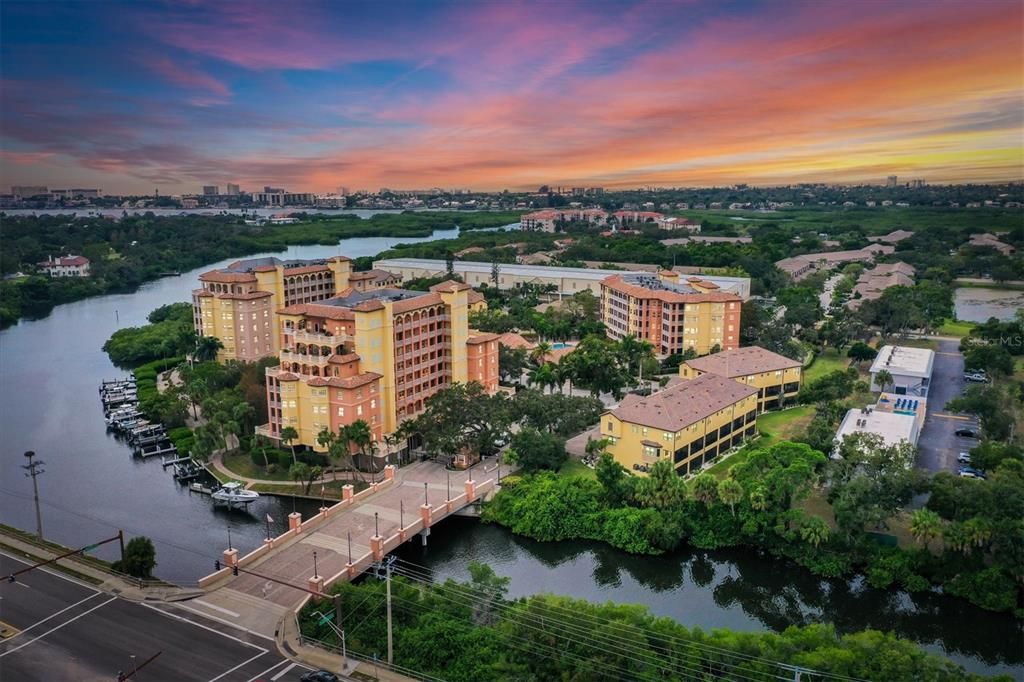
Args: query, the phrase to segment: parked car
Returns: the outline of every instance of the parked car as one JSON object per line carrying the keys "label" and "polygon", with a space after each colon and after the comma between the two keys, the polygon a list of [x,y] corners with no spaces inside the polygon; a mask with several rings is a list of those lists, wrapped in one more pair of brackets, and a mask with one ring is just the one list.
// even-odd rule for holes
{"label": "parked car", "polygon": [[970,453],[966,452],[960,452],[957,457],[957,461],[960,463],[968,464],[971,462],[971,458]]}
{"label": "parked car", "polygon": [[986,479],[984,472],[969,466],[965,466],[960,468],[958,472],[960,477]]}
{"label": "parked car", "polygon": [[979,437],[976,431],[972,429],[966,428],[955,430],[955,435],[959,437],[967,438],[971,438],[973,439]]}
{"label": "parked car", "polygon": [[964,374],[964,379],[969,382],[976,383],[986,383],[988,379],[985,373],[981,372],[970,372]]}
{"label": "parked car", "polygon": [[315,671],[311,671],[301,676],[301,682],[340,682],[339,678],[334,674],[325,670],[317,670]]}

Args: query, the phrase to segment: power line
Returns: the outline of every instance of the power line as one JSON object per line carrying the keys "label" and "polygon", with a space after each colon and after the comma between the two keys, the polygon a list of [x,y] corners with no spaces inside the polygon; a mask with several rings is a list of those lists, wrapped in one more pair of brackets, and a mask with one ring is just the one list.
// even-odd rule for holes
{"label": "power line", "polygon": [[[694,654],[676,650],[668,652],[672,658],[684,657],[688,659],[685,663],[678,660],[667,660],[659,658],[652,651],[635,646],[621,640],[615,641],[605,639],[598,641],[593,638],[593,631],[588,630],[584,631],[556,618],[549,619],[557,627],[553,632],[549,625],[535,615],[515,608],[514,605],[488,602],[488,606],[496,607],[506,613],[506,618],[522,627],[530,629],[549,637],[560,637],[578,646],[594,648],[599,652],[608,651],[635,662],[657,667],[680,668],[688,672],[707,673],[706,667],[723,668],[732,668],[732,675],[738,678],[755,682],[754,678],[749,677],[736,669],[736,665],[720,661],[694,660]],[[464,608],[469,608],[480,603],[474,596],[460,591],[453,594],[436,594],[432,595]],[[444,590],[446,586],[440,586],[418,578],[409,578],[415,581],[430,584],[436,589]],[[561,649],[552,648],[558,656],[573,655]],[[778,680],[788,680],[789,677],[772,676]],[[575,657],[589,662],[590,660],[576,655]],[[577,638],[589,639],[595,641],[583,641]]]}
{"label": "power line", "polygon": [[[774,667],[790,673],[798,668],[792,665],[708,644],[653,631],[632,623],[624,624],[594,614],[589,619],[599,622],[609,629],[615,629],[625,633],[639,630],[649,638],[707,652],[720,657],[725,656],[745,661]],[[578,623],[581,619],[578,612],[559,605],[532,601],[529,607],[551,614],[553,619],[569,617]],[[413,568],[402,567],[403,571],[411,573],[416,580],[429,582],[441,590],[448,587],[431,577],[431,569],[402,559],[398,561]],[[860,679],[836,673],[801,669],[801,673],[818,677],[855,682],[865,682]],[[585,637],[593,633],[584,626],[562,621],[564,625],[578,632],[582,629]],[[649,643],[650,647],[663,652],[668,655],[679,655],[678,650],[662,647]],[[735,665],[735,663],[719,662],[718,665]],[[469,596],[464,591],[462,595]]]}

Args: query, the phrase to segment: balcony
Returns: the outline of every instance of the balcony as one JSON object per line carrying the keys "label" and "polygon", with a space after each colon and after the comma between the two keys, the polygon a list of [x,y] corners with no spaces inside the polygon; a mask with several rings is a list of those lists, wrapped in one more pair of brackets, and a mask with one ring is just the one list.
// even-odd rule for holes
{"label": "balcony", "polygon": [[322,367],[327,365],[329,356],[299,353],[291,351],[282,350],[280,353],[280,361],[303,364],[309,364]]}
{"label": "balcony", "polygon": [[295,343],[302,343],[331,346],[332,348],[353,340],[348,334],[341,334],[331,335],[323,333],[310,331],[284,328],[284,334]]}

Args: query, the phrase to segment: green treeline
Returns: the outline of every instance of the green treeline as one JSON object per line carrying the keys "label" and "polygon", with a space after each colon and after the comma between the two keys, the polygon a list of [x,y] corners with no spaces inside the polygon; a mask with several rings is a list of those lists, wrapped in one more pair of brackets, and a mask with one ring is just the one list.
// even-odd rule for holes
{"label": "green treeline", "polygon": [[[796,561],[820,576],[838,577],[862,570],[870,586],[918,591],[941,585],[946,593],[963,597],[984,609],[1018,612],[1024,583],[1024,462],[1006,456],[985,480],[964,479],[942,472],[929,481],[908,465],[914,456],[911,447],[886,446],[872,433],[844,440],[841,459],[831,460],[804,443],[779,442],[763,448],[752,445],[721,480],[706,471],[687,482],[677,476],[668,460],[657,461],[646,478],[632,477],[606,453],[601,455],[594,479],[545,473],[505,480],[502,491],[484,508],[484,520],[505,525],[515,533],[544,541],[584,538],[603,541],[628,552],[653,554],[671,550],[682,544],[706,549],[739,546],[760,548]],[[918,545],[910,549],[882,546],[872,531],[884,531],[915,494],[932,492],[927,507],[912,514],[908,528]]]}
{"label": "green treeline", "polygon": [[0,275],[35,272],[35,264],[52,255],[74,253],[90,258],[91,277],[51,280],[39,275],[0,282],[0,327],[9,326],[22,317],[44,317],[56,305],[106,293],[129,291],[162,275],[190,270],[223,259],[259,253],[285,251],[289,245],[321,244],[332,245],[344,238],[381,236],[398,237],[428,237],[433,231],[458,227],[468,230],[502,226],[518,221],[518,213],[409,212],[398,214],[379,214],[365,220],[354,215],[308,215],[295,225],[247,225],[241,216],[227,215],[154,216],[151,212],[140,216],[125,216],[116,221],[105,217],[37,216],[4,216],[2,231],[3,248],[0,252]]}
{"label": "green treeline", "polygon": [[[491,567],[470,561],[471,582],[430,583],[414,566],[398,561],[391,584],[395,663],[405,668],[452,682],[502,680],[745,680],[763,682],[793,679],[793,666],[804,668],[803,680],[821,680],[810,671],[889,682],[982,680],[948,660],[928,653],[912,643],[873,629],[839,636],[830,625],[793,626],[779,634],[690,629],[670,619],[651,615],[646,607],[611,603],[599,604],[555,595],[538,595],[512,600],[505,597],[509,580],[495,575]],[[339,583],[330,589],[342,596],[347,650],[382,660],[386,651],[385,582],[366,579],[359,584]],[[303,636],[337,646],[333,627],[321,615],[332,612],[332,603],[313,601],[299,613]]]}

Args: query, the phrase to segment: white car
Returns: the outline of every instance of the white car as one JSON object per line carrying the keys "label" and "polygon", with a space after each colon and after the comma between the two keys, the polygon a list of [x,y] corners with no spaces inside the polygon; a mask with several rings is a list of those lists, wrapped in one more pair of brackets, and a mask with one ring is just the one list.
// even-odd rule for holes
{"label": "white car", "polygon": [[971,461],[971,455],[967,452],[960,452],[957,457],[957,461],[960,463],[969,464]]}

